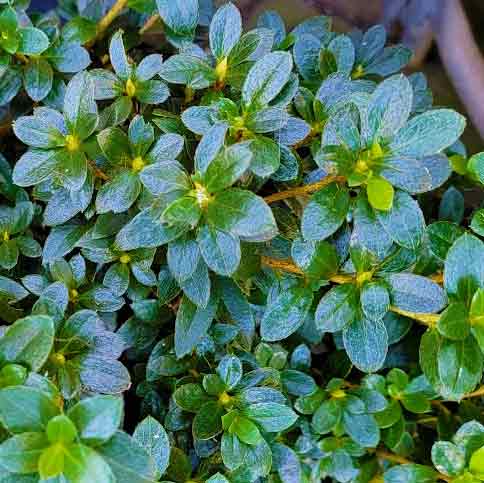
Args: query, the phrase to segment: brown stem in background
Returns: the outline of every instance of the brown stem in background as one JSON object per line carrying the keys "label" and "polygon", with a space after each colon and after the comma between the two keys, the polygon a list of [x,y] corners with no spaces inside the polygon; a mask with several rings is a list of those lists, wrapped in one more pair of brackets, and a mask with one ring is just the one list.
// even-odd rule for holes
{"label": "brown stem in background", "polygon": [[143,35],[144,34],[152,28],[160,19],[160,18],[159,14],[154,14],[156,15],[151,16],[142,27],[138,30],[139,35]]}
{"label": "brown stem in background", "polygon": [[319,190],[328,185],[334,182],[344,182],[345,178],[342,176],[327,176],[327,177],[317,182],[302,186],[293,188],[283,191],[264,197],[264,199],[268,204],[278,201],[303,195],[307,195]]}

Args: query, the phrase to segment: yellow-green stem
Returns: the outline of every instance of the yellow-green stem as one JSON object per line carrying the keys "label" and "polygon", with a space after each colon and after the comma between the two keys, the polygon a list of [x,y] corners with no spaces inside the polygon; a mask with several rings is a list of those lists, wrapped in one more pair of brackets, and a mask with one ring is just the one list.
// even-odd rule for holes
{"label": "yellow-green stem", "polygon": [[297,187],[283,191],[264,197],[264,199],[268,204],[278,201],[299,196],[306,195],[310,194],[321,189],[326,186],[334,182],[342,182],[346,179],[342,176],[327,176],[327,177],[317,182]]}
{"label": "yellow-green stem", "polygon": [[122,10],[127,6],[128,0],[117,0],[111,8],[101,20],[98,25],[96,36],[86,45],[91,46],[98,40],[103,37],[104,33],[116,18],[121,14]]}
{"label": "yellow-green stem", "polygon": [[140,36],[144,34],[154,26],[160,18],[159,14],[154,14],[156,15],[151,16],[142,27],[141,27],[138,32]]}

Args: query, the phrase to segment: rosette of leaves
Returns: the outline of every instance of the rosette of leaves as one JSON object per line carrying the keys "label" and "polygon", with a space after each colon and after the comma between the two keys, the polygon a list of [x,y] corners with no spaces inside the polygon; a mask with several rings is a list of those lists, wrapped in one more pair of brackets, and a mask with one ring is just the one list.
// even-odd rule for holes
{"label": "rosette of leaves", "polygon": [[56,384],[60,392],[65,399],[71,399],[85,393],[117,394],[126,391],[130,385],[130,376],[128,371],[118,359],[124,350],[124,341],[119,335],[110,330],[105,322],[93,310],[79,310],[72,315],[64,322],[58,323],[56,329],[55,342],[46,365],[46,369],[49,376]]}
{"label": "rosette of leaves", "polygon": [[[357,78],[365,76],[375,76],[386,77],[400,70],[410,61],[412,53],[410,49],[401,44],[392,46],[386,46],[387,38],[387,34],[383,25],[376,25],[364,32],[356,31],[351,32],[350,37],[354,47],[354,60],[351,72],[352,77]],[[329,51],[337,58],[339,55],[348,56],[348,53],[340,47]],[[340,49],[345,53],[341,54]]]}
{"label": "rosette of leaves", "polygon": [[[427,111],[408,119],[412,104],[412,89],[407,79],[399,75],[385,80],[374,91],[363,114],[359,113],[357,108],[350,106],[340,111],[326,125],[323,133],[321,150],[315,158],[324,170],[346,177],[349,187],[365,186],[368,202],[374,211],[374,216],[387,234],[393,233],[394,241],[404,246],[412,245],[412,240],[407,240],[398,225],[406,205],[415,203],[405,193],[423,193],[440,185],[450,176],[450,166],[447,158],[439,153],[452,144],[464,129],[465,121],[460,115],[445,109]],[[302,222],[303,237],[310,240],[320,240],[332,234],[342,224],[349,207],[349,199],[347,190],[332,185],[314,194],[303,215]],[[331,196],[338,196],[340,209],[331,210],[327,208]],[[416,219],[417,206],[411,215]],[[317,223],[324,215],[325,223]],[[329,222],[335,221],[334,229]],[[398,91],[398,99],[394,98]],[[359,222],[356,216],[355,224]]]}
{"label": "rosette of leaves", "polygon": [[180,386],[173,394],[176,404],[183,410],[195,414],[192,425],[193,436],[197,440],[207,440],[222,434],[221,443],[221,453],[225,466],[234,471],[246,465],[252,452],[271,453],[264,436],[267,433],[278,433],[287,429],[296,421],[297,415],[286,405],[284,396],[275,389],[259,386],[267,375],[264,371],[254,371],[243,375],[242,363],[238,357],[226,355],[220,362],[216,373],[204,376],[202,384],[191,383]]}
{"label": "rosette of leaves", "polygon": [[249,168],[253,156],[246,143],[238,143],[227,147],[222,147],[213,152],[205,149],[196,150],[196,173],[190,177],[178,161],[169,161],[153,164],[145,168],[140,176],[142,182],[152,195],[160,197],[166,207],[161,209],[156,208],[158,223],[154,217],[152,208],[142,212],[123,228],[116,238],[116,245],[121,249],[137,248],[139,233],[134,230],[139,226],[145,233],[149,229],[154,235],[140,242],[142,246],[157,246],[168,243],[167,261],[171,272],[187,296],[197,305],[205,308],[210,298],[210,281],[208,268],[223,276],[230,276],[237,270],[241,256],[240,242],[257,242],[269,240],[278,232],[272,212],[263,199],[248,190],[232,187]]}
{"label": "rosette of leaves", "polygon": [[363,398],[374,395],[372,391],[377,391],[387,399],[387,406],[373,415],[382,431],[382,438],[386,446],[397,453],[412,451],[415,445],[412,437],[408,429],[408,425],[413,420],[408,416],[426,413],[431,411],[431,402],[437,395],[425,377],[421,375],[411,379],[405,371],[394,367],[385,377],[375,374],[365,376],[360,387],[359,392]]}
{"label": "rosette of leaves", "polygon": [[375,413],[383,410],[387,407],[388,403],[384,396],[374,389],[367,389],[362,395],[356,390],[346,387],[343,379],[332,379],[324,389],[319,389],[311,394],[297,399],[294,408],[301,414],[312,415],[312,428],[317,434],[324,435],[330,433],[339,438],[347,434],[354,443],[362,448],[372,448],[377,446],[381,436]]}
{"label": "rosette of leaves", "polygon": [[160,136],[155,143],[154,128],[150,123],[145,122],[142,116],[136,115],[130,123],[127,135],[120,127],[113,127],[105,129],[98,134],[97,139],[100,147],[109,164],[104,169],[109,178],[98,191],[96,199],[96,211],[100,214],[108,212],[119,213],[126,211],[135,203],[142,190],[141,180],[146,167],[152,164],[158,165],[175,160],[183,150],[184,140],[179,134],[167,134]]}
{"label": "rosette of leaves", "polygon": [[[216,89],[222,89],[227,85],[239,88],[253,63],[271,50],[273,38],[270,31],[262,28],[252,30],[242,35],[242,21],[240,13],[236,6],[229,2],[217,10],[211,21],[209,29],[209,43],[212,56],[208,56],[203,50],[195,46],[186,47],[178,54],[171,56],[163,65],[159,75],[168,83],[184,85],[191,90],[202,90],[214,85]],[[159,1],[158,6],[161,17],[166,21],[160,3],[167,4],[164,8],[168,10],[177,8],[167,5],[171,2]],[[291,68],[286,72],[290,74]]]}
{"label": "rosette of leaves", "polygon": [[[155,468],[150,455],[129,436],[118,430],[122,420],[123,411],[122,400],[112,396],[97,396],[85,399],[70,408],[67,412],[63,412],[56,397],[39,389],[21,386],[0,389],[0,412],[3,423],[11,435],[0,446],[0,461],[4,470],[14,481],[24,475],[30,475],[41,479],[64,478],[70,481],[80,481],[84,480],[115,481],[126,476],[126,458],[134,458],[137,464],[130,469],[130,474],[134,477],[155,479]],[[102,425],[97,421],[102,413]]]}
{"label": "rosette of leaves", "polygon": [[34,315],[16,320],[12,325],[2,328],[2,334],[0,338],[0,387],[16,386],[26,384],[30,374],[38,372],[41,370],[45,363],[53,346],[55,333],[54,322],[50,317],[42,315]]}
{"label": "rosette of leaves", "polygon": [[132,277],[141,284],[150,287],[157,285],[157,279],[155,274],[151,269],[156,249],[140,249],[127,252],[117,251],[112,245],[105,247],[106,243],[89,244],[89,248],[83,248],[83,255],[90,261],[100,264],[110,264],[103,278],[103,285],[111,289],[114,295],[121,296],[128,290]]}
{"label": "rosette of leaves", "polygon": [[42,247],[32,236],[31,230],[29,228],[34,215],[34,207],[32,203],[28,201],[21,201],[12,208],[7,206],[0,206],[0,266],[8,271],[17,265],[19,253],[30,258],[36,258],[41,256],[42,252]]}
{"label": "rosette of leaves", "polygon": [[411,482],[424,481],[432,482],[443,481],[451,481],[457,483],[477,483],[483,480],[484,427],[478,421],[472,420],[465,423],[456,431],[451,440],[438,441],[433,444],[431,451],[432,462],[435,468],[411,463],[404,465],[396,466],[385,472],[385,481],[392,483],[403,480]]}
{"label": "rosette of leaves", "polygon": [[115,99],[112,104],[101,113],[100,125],[104,127],[123,123],[133,110],[133,102],[137,101],[142,104],[160,104],[166,101],[170,94],[168,88],[164,82],[154,78],[159,74],[164,60],[160,54],[152,54],[147,56],[137,65],[130,63],[125,50],[121,30],[112,35],[109,47],[109,56],[114,72],[103,69],[94,69],[90,71],[94,84],[94,95],[96,100],[108,100]]}
{"label": "rosette of leaves", "polygon": [[195,133],[203,136],[199,149],[215,149],[217,145],[222,146],[226,135],[233,142],[250,139],[250,148],[253,154],[250,170],[259,177],[266,178],[274,174],[279,168],[282,155],[286,160],[292,153],[284,151],[285,145],[292,145],[304,139],[310,133],[310,127],[300,119],[289,116],[286,108],[294,97],[298,86],[297,79],[291,75],[292,59],[287,52],[273,52],[262,57],[250,69],[242,87],[242,96],[240,105],[227,98],[220,99],[207,106],[194,106],[184,111],[181,117],[186,127]]}
{"label": "rosette of leaves", "polygon": [[41,101],[54,91],[51,101],[54,103],[58,91],[63,89],[63,81],[61,76],[55,77],[55,73],[65,74],[78,72],[86,68],[91,62],[88,51],[80,45],[78,41],[60,35],[58,26],[45,18],[38,19],[37,26],[33,26],[25,11],[15,9],[7,4],[0,12],[0,30],[2,34],[0,41],[0,83],[1,87],[0,106],[9,102],[17,95],[23,80],[24,89],[33,101]]}
{"label": "rosette of leaves", "polygon": [[350,257],[339,272],[340,262],[335,246],[327,242],[307,242],[297,238],[292,245],[292,257],[301,271],[304,279],[290,278],[274,284],[267,299],[267,304],[261,321],[260,332],[263,340],[276,341],[285,339],[304,326],[311,314],[315,291],[319,291],[325,280],[336,282],[335,286],[326,291],[320,300],[314,313],[314,323],[318,331],[342,334],[344,347],[352,363],[361,370],[373,373],[384,364],[390,341],[387,326],[399,325],[404,333],[408,328],[405,320],[395,320],[395,314],[389,313],[392,306],[402,311],[422,313],[436,313],[445,308],[447,301],[446,294],[438,284],[425,277],[410,273],[399,273],[408,269],[416,262],[416,256],[407,250],[396,247],[382,260],[378,260],[371,252],[356,246],[349,247]]}
{"label": "rosette of leaves", "polygon": [[285,394],[298,397],[310,394],[316,390],[317,386],[313,377],[306,372],[310,369],[311,355],[308,345],[302,344],[298,345],[291,354],[279,344],[269,344],[262,342],[254,348],[254,356],[260,368],[275,369],[277,372],[272,371],[274,380],[278,383]]}
{"label": "rosette of leaves", "polygon": [[[479,269],[482,258],[483,241],[473,235],[466,233],[456,239],[446,254],[444,268],[444,287],[449,298],[449,305],[440,315],[436,324],[423,335],[420,348],[420,360],[423,371],[430,382],[445,398],[458,400],[467,392],[472,391],[481,379],[483,362],[483,329],[482,320],[484,297],[484,279]],[[456,372],[450,371],[452,366]]]}
{"label": "rosette of leaves", "polygon": [[25,287],[33,294],[39,297],[32,309],[35,313],[46,313],[50,315],[57,321],[62,320],[67,311],[84,308],[102,312],[117,312],[124,304],[123,298],[114,294],[111,289],[101,284],[91,285],[87,277],[87,269],[85,259],[80,255],[75,255],[68,262],[64,259],[59,259],[49,265],[48,272],[42,275],[26,275],[22,280]]}
{"label": "rosette of leaves", "polygon": [[80,72],[73,77],[68,84],[65,93],[63,114],[49,107],[40,107],[34,110],[33,116],[24,116],[17,119],[14,126],[14,131],[17,137],[31,148],[21,157],[14,167],[13,176],[14,183],[23,187],[36,185],[50,177],[54,177],[65,187],[72,191],[78,191],[85,183],[88,171],[88,158],[87,151],[89,143],[88,139],[95,130],[98,122],[97,107],[94,97],[94,84],[88,72]]}

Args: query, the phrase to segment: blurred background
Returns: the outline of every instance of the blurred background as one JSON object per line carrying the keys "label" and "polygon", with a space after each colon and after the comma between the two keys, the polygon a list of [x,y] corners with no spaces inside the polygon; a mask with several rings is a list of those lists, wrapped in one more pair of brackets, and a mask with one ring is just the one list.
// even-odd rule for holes
{"label": "blurred background", "polygon": [[[278,11],[285,20],[288,31],[298,23],[308,17],[323,14],[335,14],[334,20],[335,30],[343,32],[356,28],[365,29],[376,23],[384,23],[390,13],[400,12],[398,16],[391,23],[390,38],[396,42],[404,42],[416,52],[408,72],[421,71],[425,73],[434,94],[435,104],[452,107],[467,115],[465,107],[460,101],[458,93],[451,81],[435,45],[432,32],[426,22],[425,16],[433,9],[439,9],[448,0],[232,0],[240,9],[244,18],[246,28],[255,26],[258,17],[264,10],[271,9]],[[461,0],[479,47],[484,54],[484,30],[482,26],[484,19],[484,0]],[[484,143],[478,132],[469,120],[469,126],[464,135],[464,141],[470,154],[484,150]],[[46,11],[56,6],[56,0],[32,0],[31,9]],[[223,4],[226,0],[215,0],[215,4]],[[484,84],[482,90],[484,95]]]}

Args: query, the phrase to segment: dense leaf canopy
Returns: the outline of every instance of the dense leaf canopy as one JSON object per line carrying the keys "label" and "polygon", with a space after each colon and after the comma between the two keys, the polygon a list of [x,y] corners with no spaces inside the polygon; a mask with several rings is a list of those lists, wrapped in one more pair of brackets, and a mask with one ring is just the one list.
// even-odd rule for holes
{"label": "dense leaf canopy", "polygon": [[276,11],[263,12],[254,28],[244,33],[241,14],[232,2],[215,9],[210,0],[60,1],[57,11],[44,15],[26,14],[26,0],[0,0],[0,319],[0,483],[197,483],[315,483],[323,480],[345,483],[477,483],[484,480],[483,370],[484,343],[484,210],[467,202],[484,184],[484,153],[468,157],[460,138],[467,123],[462,115],[435,105],[423,74],[400,74],[412,55],[403,45],[388,45],[383,26],[342,34],[333,31],[329,17],[310,18],[289,31]]}

